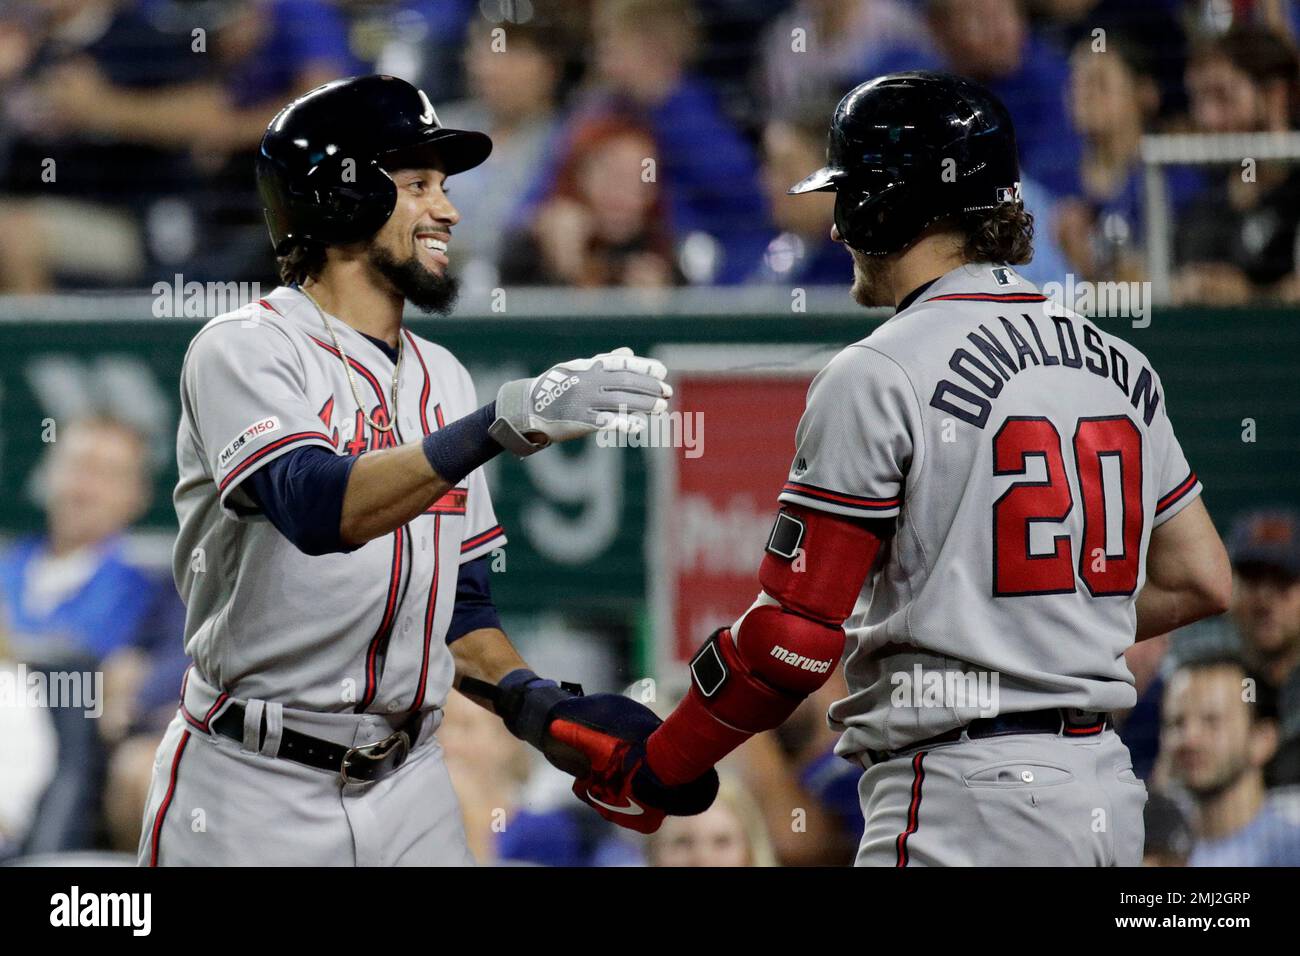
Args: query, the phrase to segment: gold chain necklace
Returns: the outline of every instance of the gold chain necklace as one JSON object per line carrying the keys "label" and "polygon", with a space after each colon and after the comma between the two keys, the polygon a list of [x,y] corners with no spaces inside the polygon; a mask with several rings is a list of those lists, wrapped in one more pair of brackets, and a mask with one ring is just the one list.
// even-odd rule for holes
{"label": "gold chain necklace", "polygon": [[398,337],[397,356],[392,380],[391,391],[392,414],[391,419],[386,425],[373,420],[365,411],[353,369],[337,335],[325,312],[312,295],[299,285],[299,290],[306,296],[316,309],[329,333],[334,346],[342,359],[354,399],[359,410],[372,428],[384,433],[392,431],[397,420],[398,394],[398,387],[404,351],[404,344],[400,332]]}

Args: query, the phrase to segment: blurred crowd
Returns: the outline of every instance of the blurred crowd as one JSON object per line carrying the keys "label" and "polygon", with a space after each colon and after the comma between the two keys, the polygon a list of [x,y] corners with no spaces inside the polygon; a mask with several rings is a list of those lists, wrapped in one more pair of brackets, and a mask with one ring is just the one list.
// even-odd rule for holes
{"label": "blurred crowd", "polygon": [[[1026,271],[1034,281],[1146,279],[1146,204],[1139,142],[1145,133],[1246,134],[1295,130],[1300,72],[1294,45],[1300,8],[1291,0],[632,0],[9,0],[0,17],[0,292],[149,286],[180,272],[189,281],[276,281],[251,173],[254,152],[266,123],[286,101],[334,77],[372,71],[394,73],[425,88],[445,125],[484,129],[497,144],[490,163],[458,177],[451,187],[462,214],[452,263],[470,289],[518,285],[659,287],[689,284],[843,284],[852,267],[847,253],[828,239],[833,196],[787,198],[785,189],[823,161],[827,120],[840,94],[871,75],[898,69],[941,69],[980,79],[1007,103],[1019,132],[1026,200],[1037,219],[1037,255]],[[1165,168],[1175,300],[1211,304],[1300,299],[1296,268],[1300,175],[1288,161]]]}
{"label": "blurred crowd", "polygon": [[[1296,128],[1298,4],[1279,0],[575,0],[526,4],[492,0],[18,0],[0,5],[0,292],[141,287],[182,272],[187,280],[276,282],[252,177],[252,156],[267,121],[286,100],[332,78],[372,70],[402,75],[426,89],[445,125],[487,130],[496,142],[492,161],[450,182],[460,213],[453,260],[467,285],[618,286],[847,284],[852,260],[828,237],[833,196],[787,198],[785,189],[823,162],[829,111],[846,88],[875,73],[904,68],[946,69],[982,79],[1008,103],[1020,133],[1026,198],[1039,223],[1032,278],[1144,279],[1146,218],[1139,140],[1147,132],[1255,133]],[[102,716],[87,721],[81,708],[0,706],[0,858],[88,849],[134,852],[154,754],[187,666],[182,645],[184,611],[171,580],[136,568],[124,543],[152,488],[147,439],[124,421],[94,417],[62,426],[40,473],[46,531],[0,551],[0,682],[71,671],[103,675]],[[1149,790],[1147,860],[1154,865],[1300,865],[1300,514],[1283,510],[1240,515],[1227,539],[1235,571],[1234,606],[1222,619],[1139,644],[1128,654],[1141,699],[1119,724]],[[861,769],[834,756],[825,705],[844,691],[837,677],[778,731],[756,737],[726,762],[715,808],[639,841],[604,823],[570,796],[567,782],[485,712],[453,693],[441,732],[474,852],[481,862],[587,865],[809,865],[849,863],[863,827],[856,790]],[[1299,298],[1300,175],[1286,162],[1168,169],[1178,299],[1219,304]],[[638,677],[624,666],[601,691]],[[645,701],[666,713],[671,693]]]}

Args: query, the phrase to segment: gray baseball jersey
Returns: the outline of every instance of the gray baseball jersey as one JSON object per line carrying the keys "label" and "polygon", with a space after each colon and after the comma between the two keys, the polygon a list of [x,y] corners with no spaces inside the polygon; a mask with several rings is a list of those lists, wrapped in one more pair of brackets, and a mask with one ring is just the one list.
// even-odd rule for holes
{"label": "gray baseball jersey", "polygon": [[1135,638],[1136,609],[1151,530],[1189,504],[1201,489],[1173,434],[1159,377],[1140,351],[1085,319],[1049,305],[1037,289],[1008,267],[966,265],[941,277],[869,336],[839,353],[812,383],[782,501],[853,517],[896,518],[896,527],[845,626],[850,641],[845,671],[850,694],[830,707],[831,724],[844,731],[837,749],[844,755],[899,749],[986,715],[1058,707],[1108,711],[1133,706],[1136,691],[1122,655]]}
{"label": "gray baseball jersey", "polygon": [[[254,509],[241,484],[255,470],[295,448],[314,445],[347,455],[412,442],[476,409],[475,389],[466,370],[446,349],[403,330],[404,355],[396,399],[392,395],[393,362],[374,343],[336,318],[330,321],[351,365],[364,409],[358,409],[344,364],[317,310],[299,290],[282,286],[259,302],[212,320],[192,340],[183,363],[178,451],[179,479],[174,496],[180,526],[174,554],[175,581],[187,606],[186,647],[201,678],[235,698],[257,698],[308,711],[394,714],[440,706],[451,686],[454,667],[444,639],[453,608],[459,565],[505,544],[481,469],[476,471],[412,522],[349,553],[306,556]],[[387,432],[369,426],[366,417],[395,426]]]}

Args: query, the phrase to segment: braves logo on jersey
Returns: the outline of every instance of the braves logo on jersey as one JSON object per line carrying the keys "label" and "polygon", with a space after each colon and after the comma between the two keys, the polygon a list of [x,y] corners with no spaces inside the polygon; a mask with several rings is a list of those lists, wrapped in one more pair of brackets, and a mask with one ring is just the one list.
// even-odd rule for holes
{"label": "braves logo on jersey", "polygon": [[[388,411],[383,405],[376,405],[369,411],[369,421],[360,408],[354,411],[351,431],[343,441],[342,447],[345,454],[358,455],[366,451],[397,447],[398,443],[392,430],[373,427],[370,421],[382,426],[388,423]],[[339,448],[341,439],[339,427],[332,423],[336,397],[332,395],[322,406],[318,414],[322,422],[330,430],[330,439],[335,448]]]}

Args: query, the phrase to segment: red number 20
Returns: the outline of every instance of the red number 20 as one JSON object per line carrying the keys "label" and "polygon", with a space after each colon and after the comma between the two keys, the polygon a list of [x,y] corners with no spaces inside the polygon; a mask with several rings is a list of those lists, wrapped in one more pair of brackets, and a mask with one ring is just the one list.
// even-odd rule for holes
{"label": "red number 20", "polygon": [[[1028,458],[1041,457],[1046,466],[1046,479],[1017,481],[993,504],[993,594],[998,597],[1075,592],[1076,588],[1072,543],[1068,532],[1054,535],[1052,552],[1036,555],[1030,552],[1030,530],[1037,523],[1060,523],[1068,517],[1074,506],[1059,434],[1050,419],[1014,416],[1006,420],[993,439],[994,475],[1026,474]],[[1092,596],[1132,595],[1137,586],[1143,517],[1141,495],[1142,469],[1141,435],[1136,425],[1126,416],[1079,419],[1072,445],[1077,484],[1083,498],[1084,531],[1077,572]],[[1110,457],[1118,467],[1118,494],[1106,495],[1103,462]],[[1108,550],[1108,511],[1118,508],[1118,550]]]}

